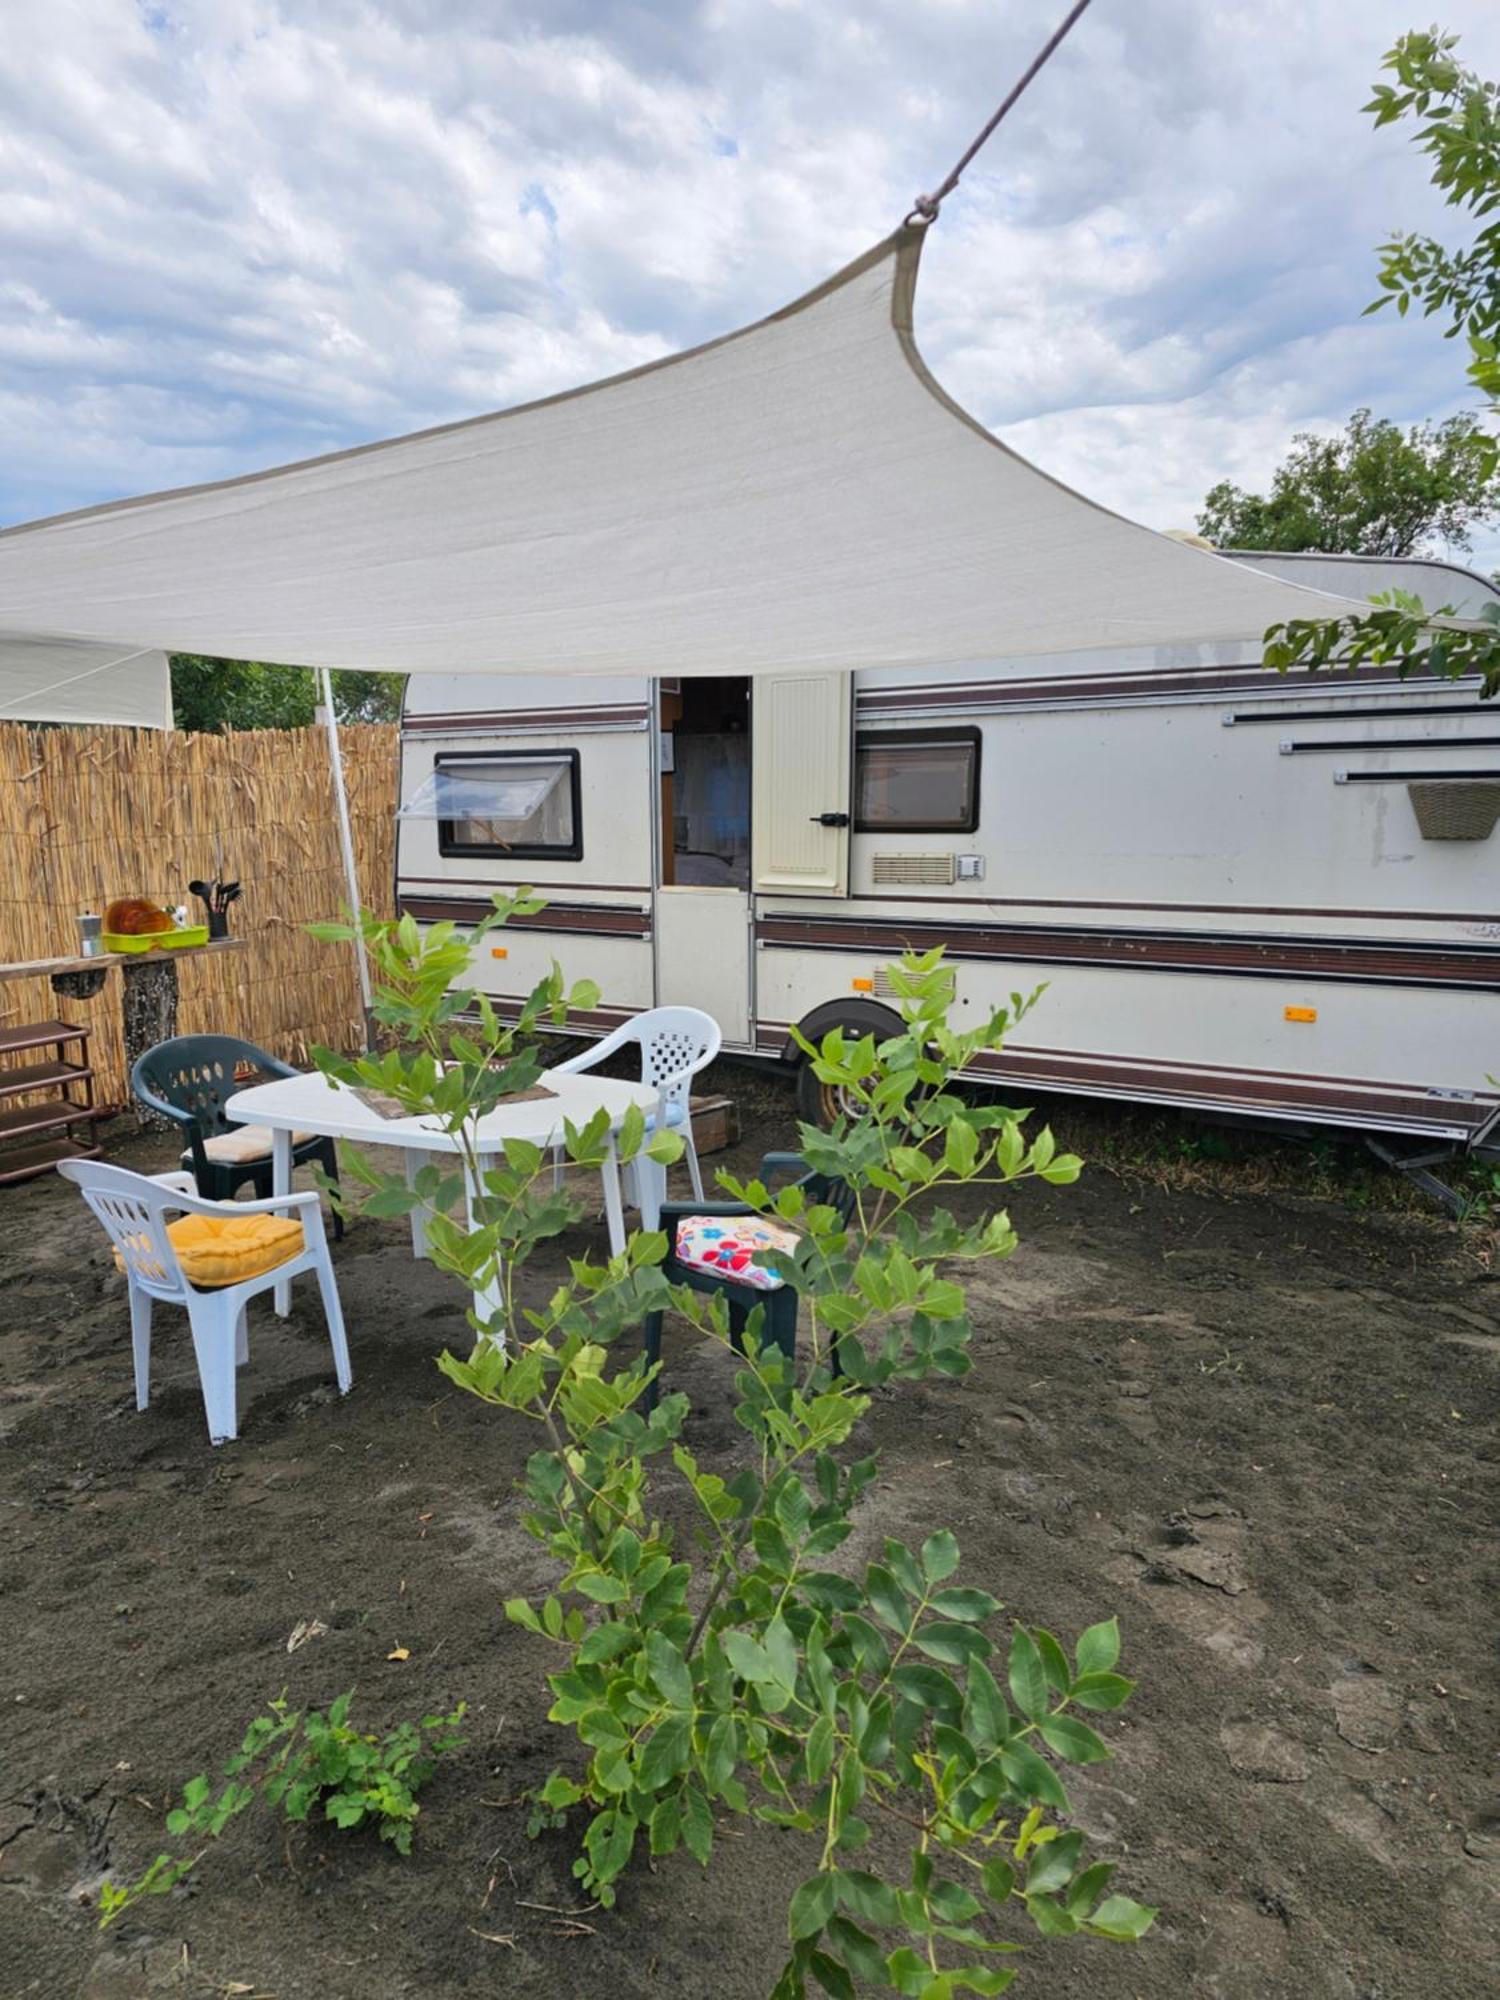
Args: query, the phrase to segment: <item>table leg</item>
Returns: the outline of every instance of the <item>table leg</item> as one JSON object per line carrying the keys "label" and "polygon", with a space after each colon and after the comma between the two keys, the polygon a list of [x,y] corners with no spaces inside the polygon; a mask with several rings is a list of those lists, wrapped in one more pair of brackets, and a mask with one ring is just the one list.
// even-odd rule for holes
{"label": "table leg", "polygon": [[611,1255],[620,1255],[625,1247],[625,1233],[618,1158],[614,1138],[611,1133],[601,1168],[601,1175]]}
{"label": "table leg", "polygon": [[[291,1130],[273,1127],[272,1143],[273,1178],[272,1183],[273,1196],[280,1197],[291,1193],[293,1140]],[[274,1288],[274,1307],[277,1314],[285,1318],[291,1310],[291,1281],[283,1281]]]}
{"label": "table leg", "polygon": [[[506,1334],[503,1322],[504,1298],[498,1271],[489,1285],[476,1291],[473,1296],[473,1308],[476,1315],[489,1326],[489,1338],[503,1347],[506,1343]],[[477,1161],[480,1186],[476,1186],[473,1176],[465,1163],[466,1202],[470,1229],[475,1228],[474,1211],[475,1201],[482,1191],[483,1180],[496,1164],[494,1155],[478,1154]]]}
{"label": "table leg", "polygon": [[[411,1211],[410,1222],[413,1256],[418,1259],[425,1258],[428,1253],[425,1208],[418,1207]],[[405,1179],[408,1189],[413,1189],[417,1175],[428,1156],[419,1149],[407,1149],[404,1154]]]}

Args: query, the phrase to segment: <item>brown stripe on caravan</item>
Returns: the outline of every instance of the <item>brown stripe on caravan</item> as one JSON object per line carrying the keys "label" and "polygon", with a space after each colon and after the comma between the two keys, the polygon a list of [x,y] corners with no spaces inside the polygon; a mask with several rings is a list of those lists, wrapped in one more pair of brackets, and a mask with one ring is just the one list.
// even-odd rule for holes
{"label": "brown stripe on caravan", "polygon": [[[1206,698],[1258,689],[1286,698],[1333,693],[1335,685],[1324,675],[1281,676],[1264,666],[1251,662],[1206,668],[1194,667],[1108,675],[1043,676],[862,690],[855,695],[858,718],[875,720],[886,712],[924,710],[953,712],[1002,708],[1018,703],[1151,699],[1198,694]],[[1433,693],[1453,686],[1445,677],[1412,675],[1399,680],[1388,667],[1374,666],[1340,671],[1337,684],[1353,683],[1365,687],[1382,682],[1410,693],[1422,682],[1431,682]]]}
{"label": "brown stripe on caravan", "polygon": [[[542,1032],[565,1037],[574,1034],[602,1035],[639,1015],[641,1008],[601,1006],[594,1009],[569,1009],[566,1024],[560,1029],[544,1028]],[[502,1019],[519,1012],[529,995],[486,993]],[[478,1019],[477,1014],[466,1012],[455,1017],[463,1022]]]}
{"label": "brown stripe on caravan", "polygon": [[489,730],[554,728],[561,732],[571,727],[634,727],[649,723],[650,711],[646,704],[616,705],[503,711],[449,712],[404,716],[402,726],[406,733],[446,732],[459,733],[470,730]]}
{"label": "brown stripe on caravan", "polygon": [[[443,891],[453,888],[476,888],[485,890],[491,895],[510,892],[510,885],[498,883],[491,878],[480,878],[449,876],[430,878],[408,875],[403,878],[407,886],[425,890]],[[593,892],[628,894],[645,897],[651,894],[649,884],[617,884],[590,880],[576,885]]]}
{"label": "brown stripe on caravan", "polygon": [[1383,1087],[1358,1080],[1269,1072],[1236,1072],[1215,1066],[1011,1051],[978,1057],[968,1072],[995,1081],[1116,1094],[1160,1096],[1256,1112],[1261,1115],[1321,1115],[1357,1122],[1400,1122],[1464,1136],[1475,1135],[1496,1116],[1497,1100],[1492,1096],[1467,1098],[1435,1091],[1420,1085]]}
{"label": "brown stripe on caravan", "polygon": [[957,905],[995,909],[1096,910],[1142,911],[1182,917],[1197,915],[1422,923],[1457,923],[1493,927],[1493,934],[1500,939],[1500,907],[1492,911],[1392,910],[1357,908],[1133,901],[1103,898],[1029,898],[993,896],[922,895],[904,892],[853,892],[845,899],[851,903],[936,905],[947,909]]}
{"label": "brown stripe on caravan", "polygon": [[[1062,1062],[1129,1068],[1145,1064],[1155,1073],[1180,1072],[1190,1076],[1241,1077],[1275,1083],[1311,1083],[1363,1091],[1373,1088],[1367,1079],[1324,1072],[1268,1071],[1243,1065],[1217,1064],[1199,1060],[1190,1062],[1158,1056],[1147,1059],[1108,1053],[1053,1049],[1045,1046],[1009,1047],[993,1054],[993,1060],[1050,1063]],[[1392,1094],[1428,1097],[1433,1094],[1429,1085],[1389,1083],[1379,1087]],[[983,1063],[991,1063],[992,1055],[984,1055]],[[1456,1101],[1469,1102],[1466,1095]]]}
{"label": "brown stripe on caravan", "polygon": [[[505,929],[597,935],[620,935],[645,939],[651,934],[649,913],[610,905],[552,902],[536,914],[509,917]],[[475,923],[493,913],[491,901],[461,898],[413,897],[404,895],[398,898],[398,913],[425,922]]]}
{"label": "brown stripe on caravan", "polygon": [[[1422,1084],[1372,1086],[1367,1079],[1323,1072],[1269,1071],[1245,1066],[1181,1060],[1162,1057],[1143,1058],[1117,1054],[1035,1046],[1007,1045],[1002,1051],[981,1053],[964,1074],[1014,1065],[1039,1065],[1051,1068],[1086,1066],[1092,1071],[1149,1069],[1154,1076],[1175,1073],[1193,1077],[1250,1079],[1258,1087],[1287,1083],[1324,1085],[1341,1090],[1430,1099],[1435,1095],[1431,1087]],[[1438,1091],[1441,1103],[1476,1104],[1482,1113],[1500,1106],[1500,1096],[1493,1092],[1461,1097]],[[760,1036],[767,1046],[784,1047],[790,1039],[791,1023],[761,1021]]]}
{"label": "brown stripe on caravan", "polygon": [[906,949],[924,951],[942,945],[952,960],[1083,965],[1147,970],[1404,985],[1434,985],[1500,991],[1500,945],[1444,945],[1281,936],[1235,938],[1191,932],[1098,930],[1081,927],[936,925],[875,918],[840,920],[778,916],[764,918],[756,925],[756,939],[768,949],[798,949],[895,955]]}
{"label": "brown stripe on caravan", "polygon": [[[1369,1123],[1389,1129],[1392,1124],[1472,1141],[1500,1116],[1500,1099],[1492,1093],[1466,1097],[1434,1090],[1424,1085],[1373,1084],[1363,1079],[1305,1073],[1245,1070],[1218,1065],[1092,1054],[1065,1050],[1007,1050],[979,1055],[961,1074],[966,1078],[1077,1093],[1153,1099],[1264,1116],[1299,1116],[1332,1122]],[[765,1054],[793,1054],[790,1024],[762,1021],[757,1026],[757,1049]]]}

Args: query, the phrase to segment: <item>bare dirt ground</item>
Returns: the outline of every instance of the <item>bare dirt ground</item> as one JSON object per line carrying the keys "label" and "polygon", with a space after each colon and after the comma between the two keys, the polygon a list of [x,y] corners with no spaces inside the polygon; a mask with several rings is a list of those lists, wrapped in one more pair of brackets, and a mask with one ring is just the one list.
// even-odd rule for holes
{"label": "bare dirt ground", "polygon": [[[571,1753],[545,1721],[547,1647],[503,1621],[501,1598],[546,1585],[549,1563],[520,1529],[515,1484],[530,1433],[448,1389],[432,1358],[467,1335],[448,1281],[409,1257],[403,1226],[360,1218],[335,1256],[357,1371],[354,1393],[338,1400],[315,1306],[303,1295],[288,1322],[253,1308],[239,1443],[209,1448],[184,1326],[161,1325],[153,1407],[133,1410],[125,1300],[102,1235],[72,1191],[51,1179],[0,1195],[0,1632],[0,1992],[50,2000],[132,2000],[159,1993],[255,2000],[451,2000],[484,1994],[762,2000],[781,1958],[785,1901],[807,1860],[795,1838],[727,1822],[709,1874],[684,1855],[632,1870],[614,1913],[581,1909],[566,1834],[528,1842],[519,1794]],[[884,1471],[867,1510],[870,1535],[956,1530],[969,1579],[1062,1634],[1117,1611],[1138,1696],[1108,1727],[1116,1758],[1073,1784],[1080,1818],[1123,1863],[1119,1886],[1163,1911],[1139,1948],[1061,1944],[1029,1950],[1017,1991],[1040,2000],[1186,2000],[1187,1996],[1466,2000],[1495,1993],[1500,1901],[1492,1519],[1500,1300],[1489,1233],[1431,1218],[1265,1194],[1232,1199],[1097,1169],[1076,1188],[1020,1195],[1021,1252],[974,1290],[975,1370],[967,1380],[881,1397],[868,1422]],[[129,1879],[162,1845],[161,1808],[194,1771],[217,1767],[268,1696],[322,1704],[351,1684],[372,1724],[469,1700],[470,1744],[429,1786],[413,1858],[326,1831],[297,1837],[248,1814],[204,1860],[195,1884],[99,1935],[89,1903],[102,1874]],[[692,1442],[702,1457],[734,1448],[722,1356],[668,1337],[668,1370],[693,1395]],[[740,1159],[790,1137],[790,1103],[768,1097]],[[110,1150],[130,1165],[165,1165],[165,1145],[123,1136]],[[292,1628],[315,1618],[328,1630],[289,1655]]]}

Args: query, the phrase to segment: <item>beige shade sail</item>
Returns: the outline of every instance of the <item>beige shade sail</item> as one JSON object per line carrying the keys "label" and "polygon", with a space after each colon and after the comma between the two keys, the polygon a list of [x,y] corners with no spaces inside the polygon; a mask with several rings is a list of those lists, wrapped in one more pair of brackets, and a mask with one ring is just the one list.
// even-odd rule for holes
{"label": "beige shade sail", "polygon": [[340,668],[487,673],[704,674],[933,665],[1111,647],[1254,640],[1273,622],[1349,607],[1140,527],[1090,502],[1006,449],[941,391],[913,343],[912,304],[924,230],[909,224],[792,305],[742,332],[615,379],[528,406],[234,480],[102,506],[0,533],[0,649],[7,634]]}

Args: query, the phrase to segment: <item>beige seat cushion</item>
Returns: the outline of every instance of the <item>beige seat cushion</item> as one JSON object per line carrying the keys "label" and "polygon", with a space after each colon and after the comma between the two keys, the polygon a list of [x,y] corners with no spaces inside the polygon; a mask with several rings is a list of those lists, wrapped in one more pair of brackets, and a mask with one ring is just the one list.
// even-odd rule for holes
{"label": "beige seat cushion", "polygon": [[[227,1164],[239,1164],[253,1162],[271,1156],[273,1136],[271,1128],[251,1124],[238,1127],[204,1141],[204,1152],[210,1161]],[[305,1133],[293,1133],[293,1143],[297,1146],[308,1141],[313,1135]]]}

